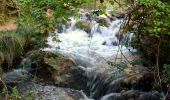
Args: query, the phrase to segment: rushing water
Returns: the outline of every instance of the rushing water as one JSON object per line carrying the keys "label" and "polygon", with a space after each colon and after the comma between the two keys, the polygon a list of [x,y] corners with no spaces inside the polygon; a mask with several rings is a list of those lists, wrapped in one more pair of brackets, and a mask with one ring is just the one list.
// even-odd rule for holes
{"label": "rushing water", "polygon": [[[103,78],[102,78],[96,74],[93,74],[94,71],[98,70],[102,73],[101,71],[105,72],[104,71],[103,69],[107,69],[107,63],[105,63],[109,60],[113,60],[119,55],[122,53],[127,56],[130,56],[129,51],[134,49],[125,46],[120,43],[123,41],[119,41],[119,40],[116,36],[119,32],[121,26],[123,22],[123,19],[117,19],[113,21],[109,20],[106,16],[100,16],[97,18],[105,18],[109,25],[108,27],[102,26],[99,25],[94,19],[89,22],[90,29],[89,33],[83,30],[76,28],[75,24],[81,21],[85,21],[83,22],[89,21],[85,13],[81,18],[77,19],[72,17],[70,22],[68,22],[68,25],[63,25],[60,29],[56,30],[56,36],[61,42],[59,43],[55,41],[53,41],[54,36],[49,36],[48,38],[48,42],[49,48],[45,48],[44,50],[51,51],[57,51],[61,53],[65,53],[69,54],[74,57],[80,68],[86,71],[87,71],[87,76],[89,79],[89,81],[93,81],[93,86],[97,89],[92,89],[92,96],[89,94],[92,97],[100,96],[105,95],[104,90],[103,92],[102,88],[106,88],[109,89],[109,87],[105,85],[110,85],[115,81],[110,81],[110,83],[104,82],[108,80],[107,79],[103,80]],[[125,41],[129,41],[131,39],[132,35],[130,32],[128,35],[124,36],[123,40]],[[102,100],[103,100],[109,96],[109,94],[102,98]],[[100,83],[96,82],[95,80],[98,80],[102,82]],[[96,85],[100,85],[98,86],[96,88]],[[107,89],[105,92],[108,92]],[[121,53],[120,51],[121,48]],[[93,71],[92,68],[94,69]]]}
{"label": "rushing water", "polygon": [[[79,57],[83,57],[89,59],[91,59],[91,54],[95,54],[94,53],[98,56],[102,57],[105,59],[110,58],[116,56],[117,53],[119,49],[119,45],[118,47],[119,42],[116,36],[118,33],[123,22],[123,19],[118,19],[114,21],[107,20],[109,24],[109,27],[99,26],[99,23],[95,22],[97,21],[92,20],[90,24],[91,30],[91,31],[92,32],[88,33],[83,30],[77,29],[75,26],[75,24],[79,21],[83,20],[87,20],[86,17],[82,17],[82,19],[70,18],[71,19],[69,27],[66,27],[68,28],[63,27],[64,31],[61,33],[57,33],[57,31],[56,30],[56,34],[61,42],[59,43],[53,41],[53,37],[51,36],[48,37],[48,43],[50,46],[51,47],[44,49],[47,50],[57,50],[61,52],[65,52]],[[128,53],[130,49],[124,46],[121,46],[121,51],[124,53]],[[102,18],[104,16],[99,16],[99,18]],[[131,34],[129,34],[128,37],[130,36],[131,38]],[[60,49],[56,49],[59,47],[60,47]],[[90,34],[91,36],[88,35]]]}

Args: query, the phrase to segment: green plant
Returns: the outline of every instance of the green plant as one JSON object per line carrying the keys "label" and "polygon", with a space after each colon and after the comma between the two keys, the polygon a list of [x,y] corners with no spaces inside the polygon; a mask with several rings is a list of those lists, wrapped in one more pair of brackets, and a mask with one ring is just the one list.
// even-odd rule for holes
{"label": "green plant", "polygon": [[19,0],[20,10],[20,15],[18,19],[19,25],[26,25],[26,26],[35,28],[37,32],[43,33],[47,31],[48,32],[53,32],[55,28],[56,23],[63,23],[67,22],[69,16],[74,14],[75,12],[76,14],[76,7],[79,7],[87,1],[85,0],[50,0]]}
{"label": "green plant", "polygon": [[[135,30],[136,28],[140,28],[140,33],[138,32],[139,34],[147,34],[151,36],[158,37],[163,34],[170,34],[169,30],[170,26],[170,18],[169,20],[170,14],[170,7],[169,2],[165,0],[166,1],[158,0],[137,0],[137,1],[133,3],[136,3],[131,5],[135,8],[133,10],[129,12],[129,20],[130,20],[128,24],[129,27],[127,27],[129,31],[129,29]],[[138,25],[135,24],[139,23],[138,24]],[[133,6],[134,5],[136,6]]]}
{"label": "green plant", "polygon": [[[131,67],[136,66],[136,65],[140,65],[140,61],[139,60],[132,60],[132,61],[112,62],[112,61],[108,61],[107,63],[108,63],[108,65],[110,65],[112,70],[112,76],[110,77],[115,78],[117,75],[119,75],[120,73],[125,71],[125,69],[130,69],[132,71]],[[116,71],[114,71],[115,69]],[[116,69],[115,68],[116,68]]]}
{"label": "green plant", "polygon": [[25,46],[26,48],[28,44],[29,45],[30,38],[29,36],[29,32],[22,28],[18,28],[20,29],[13,31],[1,32],[0,35],[0,65],[4,64],[2,63],[7,63],[8,67],[11,67],[13,64],[13,60],[16,58],[20,57],[23,53]]}
{"label": "green plant", "polygon": [[102,18],[104,19],[99,19],[98,22],[100,26],[110,27],[109,26],[109,24],[106,19]]}
{"label": "green plant", "polygon": [[[169,58],[169,54],[164,52],[168,52],[167,51],[164,47],[169,48],[169,45],[165,46],[166,43],[163,41],[169,42],[170,30],[169,32],[170,26],[170,4],[169,0],[131,0],[131,6],[128,11],[127,14],[126,21],[127,19],[126,24],[123,28],[124,28],[125,32],[129,31],[133,32],[136,36],[137,39],[133,42],[137,49],[145,55],[141,56],[144,58],[149,62],[152,62],[149,64],[155,64],[156,62],[156,65],[162,68],[163,64],[168,63]],[[149,65],[148,62],[147,65]]]}
{"label": "green plant", "polygon": [[13,87],[11,91],[11,93],[9,99],[10,100],[21,100],[21,96],[20,96],[18,91],[16,87]]}
{"label": "green plant", "polygon": [[23,44],[21,43],[23,43],[21,39],[17,36],[10,34],[12,35],[8,35],[4,34],[0,36],[0,48],[1,52],[0,50],[1,58],[1,64],[5,61],[7,62],[9,67],[11,67],[13,62],[13,59],[18,56],[22,54],[23,48]]}
{"label": "green plant", "polygon": [[34,100],[32,96],[28,96],[28,100]]}
{"label": "green plant", "polygon": [[83,22],[79,21],[81,22],[77,22],[75,25],[76,28],[81,29],[88,29],[90,25],[90,23],[88,22]]}
{"label": "green plant", "polygon": [[110,61],[106,62],[113,67],[115,67],[122,71],[124,68],[128,67],[129,64],[133,66],[141,64],[140,63],[140,61],[138,60],[134,60],[130,61],[123,61],[118,63]]}

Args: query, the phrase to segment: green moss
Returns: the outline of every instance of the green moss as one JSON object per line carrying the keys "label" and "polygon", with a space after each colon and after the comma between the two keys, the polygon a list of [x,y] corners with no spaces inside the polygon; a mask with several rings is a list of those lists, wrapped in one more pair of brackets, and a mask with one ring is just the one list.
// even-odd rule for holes
{"label": "green moss", "polygon": [[109,27],[109,24],[106,19],[102,18],[104,19],[100,19],[97,21],[101,27],[102,26]]}
{"label": "green moss", "polygon": [[85,29],[89,28],[90,23],[88,22],[84,22],[78,21],[80,22],[77,22],[75,26],[76,28],[84,30]]}

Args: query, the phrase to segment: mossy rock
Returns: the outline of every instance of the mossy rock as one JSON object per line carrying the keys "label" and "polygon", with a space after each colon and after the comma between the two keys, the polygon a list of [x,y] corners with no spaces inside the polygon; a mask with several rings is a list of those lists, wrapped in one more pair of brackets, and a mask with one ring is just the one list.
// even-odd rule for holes
{"label": "mossy rock", "polygon": [[45,51],[35,50],[36,51],[32,51],[28,53],[28,55],[26,59],[30,59],[31,62],[32,60],[32,64],[34,64],[38,67],[46,67],[50,72],[54,71],[58,71],[56,72],[61,75],[61,74],[65,73],[67,73],[63,71],[68,71],[70,67],[75,66],[76,66],[75,61],[74,63],[73,59],[70,58],[65,56],[58,53],[54,53]]}
{"label": "mossy rock", "polygon": [[[24,59],[27,59],[23,61],[22,64],[26,65],[28,65],[23,63],[28,63],[29,61],[33,64],[31,64],[32,71],[33,69],[32,73],[36,73],[37,77],[38,77],[43,80],[41,81],[53,82],[55,85],[60,86],[64,86],[73,87],[79,89],[78,87],[82,85],[76,85],[80,83],[76,80],[82,80],[81,75],[78,73],[82,73],[81,72],[78,68],[76,64],[76,63],[73,58],[67,55],[60,54],[56,52],[52,52],[36,50],[34,51],[32,51],[27,54],[27,58]],[[81,82],[83,81],[79,81]]]}
{"label": "mossy rock", "polygon": [[103,18],[99,18],[97,21],[101,27],[102,26],[109,27],[109,21],[108,23],[107,19]]}
{"label": "mossy rock", "polygon": [[77,28],[83,30],[88,33],[90,33],[91,29],[90,25],[90,21],[80,21],[76,23],[75,26]]}

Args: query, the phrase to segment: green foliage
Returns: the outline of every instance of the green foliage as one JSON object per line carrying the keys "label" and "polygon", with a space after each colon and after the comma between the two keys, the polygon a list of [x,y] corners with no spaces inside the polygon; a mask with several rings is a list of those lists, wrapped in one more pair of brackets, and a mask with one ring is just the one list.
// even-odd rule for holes
{"label": "green foliage", "polygon": [[130,23],[131,26],[127,28],[134,27],[132,28],[136,29],[136,25],[135,23],[138,23],[138,25],[137,27],[140,28],[142,34],[147,34],[151,36],[158,37],[163,34],[168,35],[170,35],[170,30],[169,32],[170,26],[170,3],[166,2],[167,1],[155,0],[137,0],[137,2],[136,4],[139,8],[132,13],[131,12],[130,19],[134,22]]}
{"label": "green foliage", "polygon": [[80,22],[82,21],[78,22],[75,24],[75,27],[79,29],[84,29],[82,30],[89,28],[90,24],[90,22]]}
{"label": "green foliage", "polygon": [[[10,94],[9,91],[3,88],[0,92],[0,98],[3,100],[7,100],[5,98],[8,98],[8,100],[21,100],[21,96],[20,96],[18,91],[16,87],[12,87],[10,90]],[[6,96],[7,96],[8,97],[6,97]]]}
{"label": "green foliage", "polygon": [[46,41],[47,42],[46,40],[37,40],[36,38],[32,37],[31,40],[31,44],[30,44],[34,49],[43,48],[47,47]]}
{"label": "green foliage", "polygon": [[104,18],[100,19],[97,21],[101,27],[102,26],[109,27],[109,22],[106,22],[108,21]]}
{"label": "green foliage", "polygon": [[13,31],[1,32],[0,35],[0,65],[4,63],[4,62],[8,64],[8,67],[11,67],[13,63],[13,60],[16,58],[21,56],[25,47],[29,44],[29,36],[28,34],[30,33],[26,33],[26,30],[21,28],[17,29],[19,30]]}
{"label": "green foliage", "polygon": [[117,68],[118,70],[123,71],[126,67],[127,69],[128,65],[132,65],[133,66],[141,64],[140,63],[140,61],[138,60],[134,60],[127,62],[128,61],[124,61],[119,63],[108,61],[107,63],[112,66]]}
{"label": "green foliage", "polygon": [[76,8],[74,7],[78,7],[82,5],[80,4],[83,4],[85,0],[19,0],[20,8],[21,9],[20,14],[19,21],[19,25],[26,25],[26,26],[35,28],[37,32],[44,33],[45,31],[52,32],[54,31],[56,23],[62,23],[67,22],[69,16],[70,16],[75,13],[76,13]]}
{"label": "green foliage", "polygon": [[[134,41],[135,44],[132,44],[137,46],[137,50],[138,49],[145,55],[141,55],[148,61],[153,63],[151,64],[155,64],[155,62],[158,62],[159,65],[162,69],[163,64],[167,63],[169,60],[169,54],[165,52],[167,52],[169,51],[165,49],[165,47],[168,48],[170,47],[169,45],[165,46],[164,46],[166,43],[162,41],[170,41],[169,37],[170,35],[170,4],[169,0],[136,0],[132,5],[131,9],[129,9],[127,20],[126,30],[129,31],[129,30],[136,34],[137,38],[137,40],[136,42]],[[158,57],[159,61],[156,61],[156,57]]]}
{"label": "green foliage", "polygon": [[97,4],[97,1],[100,1],[98,0],[83,0],[85,1],[81,0],[84,2],[81,4],[81,7],[88,8],[86,9],[90,9],[94,8],[94,5],[95,1],[96,1]]}
{"label": "green foliage", "polygon": [[12,65],[13,60],[16,56],[21,55],[21,54],[23,50],[23,44],[22,39],[15,35],[10,35],[12,34],[8,35],[4,34],[0,36],[0,48],[1,52],[0,50],[1,58],[1,64],[5,61],[9,64],[7,65],[11,67]]}
{"label": "green foliage", "polygon": [[20,96],[18,91],[16,87],[13,87],[11,91],[10,100],[21,100],[21,96]]}

